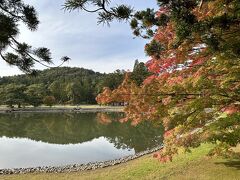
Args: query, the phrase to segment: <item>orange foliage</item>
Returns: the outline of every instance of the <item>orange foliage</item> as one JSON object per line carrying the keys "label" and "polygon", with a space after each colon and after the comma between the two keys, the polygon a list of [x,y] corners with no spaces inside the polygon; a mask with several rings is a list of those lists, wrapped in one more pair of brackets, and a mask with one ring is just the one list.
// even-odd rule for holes
{"label": "orange foliage", "polygon": [[[150,60],[145,64],[149,71],[154,74],[145,79],[142,86],[138,87],[129,80],[129,75],[127,74],[122,84],[116,89],[111,92],[106,88],[97,98],[98,103],[117,102],[128,102],[128,106],[125,109],[126,117],[120,121],[124,122],[131,119],[133,126],[144,120],[152,121],[156,120],[161,122],[165,128],[164,141],[165,146],[163,150],[153,155],[162,162],[171,161],[173,155],[177,153],[177,146],[187,147],[196,147],[201,138],[206,139],[206,131],[202,136],[189,133],[200,127],[204,127],[205,123],[219,115],[219,112],[225,112],[229,115],[240,112],[240,108],[235,101],[239,96],[238,92],[240,86],[239,79],[239,66],[229,70],[233,66],[233,62],[229,63],[228,56],[221,58],[222,54],[217,50],[213,53],[212,49],[208,47],[203,40],[201,34],[195,31],[183,40],[178,46],[174,47],[175,44],[179,43],[177,38],[176,31],[177,21],[170,21],[167,25],[159,28],[154,37],[155,41],[165,48],[156,55],[152,55]],[[201,7],[197,6],[193,11],[196,16],[197,21],[207,20],[213,17],[217,17],[228,11],[232,7],[223,0],[214,0],[212,1],[204,1]],[[155,16],[171,13],[167,7],[161,7]],[[223,31],[217,27],[214,32],[223,37],[222,35]],[[215,111],[216,114],[204,111],[208,108]],[[226,107],[219,110],[223,105]],[[224,7],[219,5],[226,4]],[[176,130],[178,128],[178,136]]]}
{"label": "orange foliage", "polygon": [[96,97],[96,101],[100,104],[105,104],[103,105],[108,104],[112,102],[112,98],[111,97],[112,91],[107,87],[106,86],[103,90],[103,92]]}

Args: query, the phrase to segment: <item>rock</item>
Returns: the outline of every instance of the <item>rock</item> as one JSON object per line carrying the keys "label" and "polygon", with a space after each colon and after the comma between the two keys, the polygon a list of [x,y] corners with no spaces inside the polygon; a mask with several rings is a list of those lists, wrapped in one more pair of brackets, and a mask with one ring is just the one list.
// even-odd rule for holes
{"label": "rock", "polygon": [[104,168],[109,166],[113,166],[118,164],[127,162],[134,159],[138,158],[147,154],[149,154],[157,151],[163,148],[163,146],[159,146],[142,152],[141,152],[134,155],[128,156],[114,160],[111,160],[103,162],[99,162],[83,164],[76,165],[78,164],[69,165],[58,167],[48,167],[42,166],[44,167],[27,168],[9,169],[0,169],[0,175],[18,174],[35,173],[39,172],[48,173],[54,173],[73,172],[89,170],[94,170],[100,168]]}

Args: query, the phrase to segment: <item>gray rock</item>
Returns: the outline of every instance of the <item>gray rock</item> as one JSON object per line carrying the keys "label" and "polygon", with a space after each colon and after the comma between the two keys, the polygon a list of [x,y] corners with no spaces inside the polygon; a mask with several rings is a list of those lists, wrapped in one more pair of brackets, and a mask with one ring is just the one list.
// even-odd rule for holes
{"label": "gray rock", "polygon": [[131,160],[136,159],[147,154],[149,154],[157,151],[163,148],[163,146],[158,146],[158,147],[141,152],[134,155],[128,156],[114,160],[111,160],[103,162],[99,162],[83,164],[77,164],[69,165],[58,167],[54,167],[48,166],[50,167],[42,166],[44,167],[27,168],[7,169],[0,169],[0,175],[20,174],[33,173],[39,172],[44,173],[54,173],[73,172],[90,170],[94,170],[100,168],[104,168],[109,166],[113,166],[118,164],[127,162]]}

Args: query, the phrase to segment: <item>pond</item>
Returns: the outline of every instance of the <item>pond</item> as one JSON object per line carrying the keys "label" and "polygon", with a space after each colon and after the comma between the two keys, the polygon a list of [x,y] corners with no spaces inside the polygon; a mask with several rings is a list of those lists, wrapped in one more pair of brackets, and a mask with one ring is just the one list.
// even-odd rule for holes
{"label": "pond", "polygon": [[79,164],[117,159],[126,156],[150,149],[162,143],[162,127],[156,127],[149,122],[142,123],[135,127],[128,123],[122,123],[118,121],[125,115],[122,113],[14,113],[10,114],[0,114],[0,169],[11,168],[21,168],[45,166],[58,166],[70,164]]}

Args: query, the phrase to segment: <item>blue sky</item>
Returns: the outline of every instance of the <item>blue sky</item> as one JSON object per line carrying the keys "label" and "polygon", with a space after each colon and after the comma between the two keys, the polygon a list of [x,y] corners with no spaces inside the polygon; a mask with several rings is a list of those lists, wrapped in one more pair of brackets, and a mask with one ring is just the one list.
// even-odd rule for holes
{"label": "blue sky", "polygon": [[[101,25],[97,25],[97,15],[75,11],[76,12],[65,12],[61,9],[64,2],[64,0],[40,0],[25,0],[25,2],[31,4],[37,9],[39,18],[41,23],[37,31],[33,32],[29,31],[25,26],[21,25],[20,28],[21,33],[18,39],[28,43],[35,47],[46,47],[51,49],[53,59],[56,64],[61,63],[57,60],[66,55],[71,57],[71,61],[64,65],[74,67],[82,67],[101,72],[112,72],[117,69],[132,69],[135,59],[139,59],[141,61],[146,61],[150,58],[145,56],[144,47],[147,41],[139,38],[134,38],[128,24],[124,23],[115,22],[111,24],[111,27]],[[156,8],[156,0],[112,0],[113,4],[119,4],[123,3],[131,5],[136,9],[143,9],[147,7]],[[0,63],[0,76],[12,75],[21,73],[17,68],[11,67],[1,60]],[[41,65],[36,65],[36,69],[43,69]]]}

